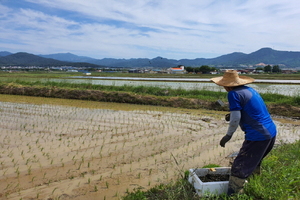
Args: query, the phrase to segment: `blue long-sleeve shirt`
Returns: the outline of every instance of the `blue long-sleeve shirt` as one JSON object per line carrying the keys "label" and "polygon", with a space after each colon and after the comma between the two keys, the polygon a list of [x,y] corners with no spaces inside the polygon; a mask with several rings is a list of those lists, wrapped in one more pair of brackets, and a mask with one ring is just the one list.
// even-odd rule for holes
{"label": "blue long-sleeve shirt", "polygon": [[245,139],[252,141],[261,141],[270,139],[274,137],[277,133],[276,126],[273,121],[262,98],[253,88],[246,86],[237,86],[232,91],[228,92],[228,99],[230,111],[240,111],[241,113],[240,127],[245,133]]}

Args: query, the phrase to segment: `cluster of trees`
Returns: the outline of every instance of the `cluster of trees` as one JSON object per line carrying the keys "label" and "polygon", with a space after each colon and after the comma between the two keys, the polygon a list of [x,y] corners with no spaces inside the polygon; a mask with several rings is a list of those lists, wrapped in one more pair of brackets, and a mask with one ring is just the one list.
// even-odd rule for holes
{"label": "cluster of trees", "polygon": [[256,70],[262,70],[267,73],[272,73],[270,72],[277,73],[281,72],[281,70],[279,66],[277,65],[272,66],[268,65],[264,67],[257,67]]}
{"label": "cluster of trees", "polygon": [[213,72],[211,71],[216,71],[218,70],[214,67],[210,67],[206,65],[202,65],[201,67],[185,67],[185,69],[188,73],[192,72],[193,73],[200,73],[198,72],[204,73],[202,74]]}
{"label": "cluster of trees", "polygon": [[[203,65],[200,67],[187,67],[185,68],[188,73],[199,73],[199,72],[204,74],[216,71],[218,71],[218,69],[214,67],[210,67],[207,65]],[[257,67],[256,69],[257,71],[260,70],[264,71],[266,73],[278,73],[282,71],[278,65],[270,66],[272,65],[268,65],[264,67]]]}

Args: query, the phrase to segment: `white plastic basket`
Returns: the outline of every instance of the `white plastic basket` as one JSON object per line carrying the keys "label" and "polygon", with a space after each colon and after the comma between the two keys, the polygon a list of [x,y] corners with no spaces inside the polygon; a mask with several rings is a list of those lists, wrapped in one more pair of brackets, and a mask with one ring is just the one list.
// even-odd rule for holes
{"label": "white plastic basket", "polygon": [[202,182],[200,178],[198,177],[203,177],[207,175],[208,174],[215,174],[230,175],[230,172],[231,168],[229,167],[218,167],[214,168],[208,168],[190,169],[189,172],[189,176],[188,181],[194,186],[196,193],[200,196],[204,196],[207,194],[215,194],[219,195],[223,193],[227,193],[228,186],[229,180],[225,181],[207,182]]}

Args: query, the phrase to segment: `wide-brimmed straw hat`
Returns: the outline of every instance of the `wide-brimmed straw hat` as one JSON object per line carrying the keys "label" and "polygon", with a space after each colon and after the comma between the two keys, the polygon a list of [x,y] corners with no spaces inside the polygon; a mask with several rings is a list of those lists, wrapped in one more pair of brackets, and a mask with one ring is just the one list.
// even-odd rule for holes
{"label": "wide-brimmed straw hat", "polygon": [[211,78],[212,81],[218,85],[228,87],[232,87],[244,85],[254,82],[254,79],[250,77],[244,76],[239,76],[236,70],[226,70],[226,71],[223,76],[219,77]]}

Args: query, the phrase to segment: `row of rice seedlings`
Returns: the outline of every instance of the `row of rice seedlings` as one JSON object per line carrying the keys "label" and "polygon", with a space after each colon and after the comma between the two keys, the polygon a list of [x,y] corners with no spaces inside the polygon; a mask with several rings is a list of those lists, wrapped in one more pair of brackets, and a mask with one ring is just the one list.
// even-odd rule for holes
{"label": "row of rice seedlings", "polygon": [[[144,110],[127,111],[103,109],[90,109],[67,106],[42,105],[9,103],[1,103],[2,113],[0,123],[1,134],[0,138],[2,142],[0,146],[0,178],[4,189],[0,192],[11,194],[32,187],[37,188],[46,184],[49,188],[56,189],[58,181],[73,181],[76,188],[88,186],[87,192],[92,187],[94,191],[103,193],[104,188],[110,188],[116,185],[128,184],[128,182],[122,182],[122,177],[130,174],[134,177],[131,182],[143,181],[145,177],[150,177],[144,185],[148,186],[158,181],[165,181],[173,177],[177,168],[186,169],[204,164],[224,156],[228,152],[218,146],[220,136],[224,134],[225,128],[223,132],[215,132],[214,128],[223,126],[204,116],[194,116],[189,114]],[[153,172],[165,175],[155,180],[151,179]]]}

